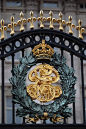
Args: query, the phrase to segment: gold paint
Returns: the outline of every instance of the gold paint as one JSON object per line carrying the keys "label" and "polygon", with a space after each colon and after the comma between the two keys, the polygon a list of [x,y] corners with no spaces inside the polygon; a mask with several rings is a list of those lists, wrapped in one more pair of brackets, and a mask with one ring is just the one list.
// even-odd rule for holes
{"label": "gold paint", "polygon": [[56,20],[57,19],[53,18],[52,19],[53,13],[51,10],[49,13],[50,17],[47,18],[47,21],[50,21],[50,25],[49,28],[52,29],[54,28],[53,23],[54,22],[56,22]]}
{"label": "gold paint", "polygon": [[59,22],[60,24],[59,30],[62,31],[63,31],[63,26],[61,25],[64,25],[66,23],[65,20],[62,20],[62,13],[60,11],[59,16],[61,18],[57,19],[58,24]]}
{"label": "gold paint", "polygon": [[31,18],[28,18],[27,21],[31,23],[30,25],[30,29],[34,29],[33,20],[35,23],[36,19],[37,18],[33,17],[33,11],[30,11],[30,14]]}
{"label": "gold paint", "polygon": [[69,34],[72,34],[73,35],[72,27],[75,28],[75,24],[72,24],[72,16],[70,14],[69,18],[69,22],[66,22],[66,25],[69,26]]}
{"label": "gold paint", "polygon": [[44,112],[44,116],[40,118],[43,120],[44,119],[47,119],[45,120],[49,119],[48,114],[47,112]]}
{"label": "gold paint", "polygon": [[52,118],[52,122],[55,122],[56,123],[60,121],[60,122],[64,122],[60,119],[64,119],[64,117],[57,117],[55,113],[54,115],[54,118]]}
{"label": "gold paint", "polygon": [[37,18],[38,22],[40,19],[40,28],[44,28],[43,21],[46,21],[46,19],[47,18],[43,17],[43,11],[41,9],[40,13],[40,17]]}
{"label": "gold paint", "polygon": [[17,24],[18,23],[14,22],[14,18],[15,17],[11,16],[11,24],[8,24],[8,28],[11,28],[11,32],[10,35],[14,35],[15,34],[14,29],[14,25],[16,28]]}
{"label": "gold paint", "polygon": [[36,114],[35,116],[37,117],[35,118],[26,117],[24,118],[29,120],[25,123],[33,122],[37,122],[39,119],[38,115]]}
{"label": "gold paint", "polygon": [[60,77],[58,71],[54,68],[52,68],[54,67],[47,64],[41,64],[37,66],[36,65],[36,69],[35,67],[32,71],[30,71],[28,78],[30,81],[35,82],[34,84],[29,84],[31,85],[27,86],[27,92],[31,97],[33,99],[37,99],[41,102],[48,102],[53,100],[60,96],[62,93],[62,89],[58,86],[52,86],[51,83],[54,83],[58,81]]}
{"label": "gold paint", "polygon": [[24,29],[23,23],[26,23],[26,19],[22,17],[25,15],[21,12],[20,15],[20,19],[22,20],[18,20],[18,22],[17,23],[21,25],[20,30],[21,32],[25,30]]}
{"label": "gold paint", "polygon": [[78,30],[79,30],[79,38],[83,40],[82,32],[83,34],[85,31],[85,29],[83,28],[81,28],[82,22],[83,21],[79,19],[78,24],[80,25],[75,28]]}
{"label": "gold paint", "polygon": [[41,42],[38,46],[37,44],[32,51],[34,55],[35,55],[37,59],[50,59],[52,56],[54,52],[54,51],[51,46],[50,46],[46,44],[45,45],[45,40],[42,40],[42,44]]}
{"label": "gold paint", "polygon": [[8,27],[4,26],[4,20],[2,18],[1,22],[1,26],[0,30],[1,34],[1,40],[5,38],[4,31],[5,30],[6,32],[7,28]]}

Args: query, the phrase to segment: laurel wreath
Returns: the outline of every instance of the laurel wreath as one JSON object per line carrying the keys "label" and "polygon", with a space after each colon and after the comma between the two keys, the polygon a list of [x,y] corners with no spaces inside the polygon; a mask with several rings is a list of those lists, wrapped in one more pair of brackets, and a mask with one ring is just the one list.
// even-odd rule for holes
{"label": "laurel wreath", "polygon": [[36,113],[40,119],[43,115],[44,112],[47,112],[50,119],[50,120],[54,117],[54,113],[57,117],[63,117],[67,118],[71,116],[72,114],[72,109],[68,107],[68,104],[75,102],[75,97],[76,89],[75,91],[74,86],[75,84],[77,79],[76,78],[74,75],[75,70],[74,72],[73,68],[69,69],[69,68],[66,64],[66,58],[57,53],[54,53],[50,62],[48,63],[52,66],[59,72],[61,82],[62,91],[62,95],[58,98],[51,104],[47,105],[41,105],[34,102],[28,94],[26,90],[26,78],[27,74],[31,67],[37,64],[37,61],[32,52],[30,54],[26,53],[25,57],[21,58],[20,59],[20,64],[18,64],[18,66],[13,68],[14,75],[9,79],[11,84],[14,85],[14,89],[11,91],[13,95],[14,93],[15,98],[12,100],[16,103],[21,105],[20,106],[23,108],[18,108],[16,112],[16,115],[20,117],[24,117],[29,114],[29,115],[31,118],[35,118]]}

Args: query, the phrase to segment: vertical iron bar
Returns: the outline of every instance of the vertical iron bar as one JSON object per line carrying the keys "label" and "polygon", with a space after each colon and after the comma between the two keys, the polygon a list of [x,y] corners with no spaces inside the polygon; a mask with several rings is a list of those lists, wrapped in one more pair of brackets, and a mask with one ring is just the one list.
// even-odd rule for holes
{"label": "vertical iron bar", "polygon": [[6,123],[4,121],[4,114],[5,116],[4,111],[4,58],[2,58],[2,124]]}
{"label": "vertical iron bar", "polygon": [[[24,57],[24,49],[22,49],[22,57]],[[25,117],[23,117],[23,124],[25,124]]]}
{"label": "vertical iron bar", "polygon": [[[75,109],[75,102],[73,102],[73,124],[77,123],[76,122]],[[73,53],[71,53],[71,67],[74,68],[73,59]],[[74,86],[73,87],[74,89]]]}
{"label": "vertical iron bar", "polygon": [[[61,39],[61,44],[64,45],[63,38],[62,36],[61,38],[60,41]],[[63,48],[61,46],[61,56],[63,56]],[[66,124],[66,118],[64,116],[64,124]]]}
{"label": "vertical iron bar", "polygon": [[[15,104],[13,100],[12,104],[12,123],[15,124]],[[14,65],[14,52],[12,55],[12,77],[14,75],[13,71]],[[14,98],[15,96],[12,94],[12,101]],[[12,90],[14,90],[14,85],[12,85]]]}
{"label": "vertical iron bar", "polygon": [[83,66],[83,59],[81,57],[81,77],[82,89],[82,99],[83,111],[83,123],[85,123],[85,103],[84,90],[84,79]]}

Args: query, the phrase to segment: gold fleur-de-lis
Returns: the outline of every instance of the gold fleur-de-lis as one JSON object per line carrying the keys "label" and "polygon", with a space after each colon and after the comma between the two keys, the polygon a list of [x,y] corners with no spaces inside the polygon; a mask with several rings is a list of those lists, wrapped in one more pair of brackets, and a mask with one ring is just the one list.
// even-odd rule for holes
{"label": "gold fleur-de-lis", "polygon": [[23,23],[26,23],[26,19],[22,17],[25,15],[21,12],[20,15],[20,19],[22,20],[18,20],[18,22],[17,23],[21,25],[20,30],[21,32],[25,30],[24,29]]}
{"label": "gold fleur-de-lis", "polygon": [[59,19],[57,19],[57,22],[61,24],[60,25],[59,30],[62,31],[63,31],[63,26],[61,25],[64,25],[66,23],[65,20],[62,20],[62,13],[60,11],[59,15]]}
{"label": "gold fleur-de-lis", "polygon": [[14,25],[16,28],[17,24],[18,23],[14,22],[14,17],[12,15],[10,19],[11,19],[11,24],[8,24],[8,28],[10,29],[11,27],[11,31],[10,35],[14,35],[15,34],[14,29]]}
{"label": "gold fleur-de-lis", "polygon": [[57,19],[53,18],[52,19],[53,13],[51,10],[49,13],[50,17],[47,18],[47,21],[50,21],[50,25],[49,28],[52,29],[54,28],[53,23],[54,22],[56,22],[56,20]]}
{"label": "gold fleur-de-lis", "polygon": [[30,11],[30,14],[31,18],[28,18],[27,21],[30,22],[30,29],[34,29],[33,20],[35,23],[36,19],[37,18],[33,17],[33,11]]}
{"label": "gold fleur-de-lis", "polygon": [[46,21],[46,19],[47,18],[43,17],[43,11],[41,9],[40,13],[40,17],[37,18],[39,22],[40,19],[40,28],[44,28],[43,21]]}
{"label": "gold fleur-de-lis", "polygon": [[7,28],[8,27],[4,26],[4,20],[2,18],[1,22],[1,26],[0,30],[1,34],[1,39],[2,41],[5,37],[4,32],[5,29],[6,32]]}
{"label": "gold fleur-de-lis", "polygon": [[73,35],[72,27],[75,28],[75,24],[72,24],[72,16],[70,15],[68,19],[69,19],[69,22],[66,22],[66,25],[69,26],[69,34],[72,34]]}
{"label": "gold fleur-de-lis", "polygon": [[79,38],[83,40],[82,32],[83,34],[85,31],[85,29],[83,28],[81,28],[82,22],[83,21],[79,19],[78,24],[80,25],[75,28],[78,30],[79,30]]}

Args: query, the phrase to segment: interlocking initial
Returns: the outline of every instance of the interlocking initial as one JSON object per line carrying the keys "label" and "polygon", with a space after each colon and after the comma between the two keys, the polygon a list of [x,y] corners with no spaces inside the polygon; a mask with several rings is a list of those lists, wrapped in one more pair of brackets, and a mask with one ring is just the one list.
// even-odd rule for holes
{"label": "interlocking initial", "polygon": [[54,83],[58,81],[60,77],[58,71],[54,68],[52,68],[54,67],[47,64],[41,64],[39,65],[30,72],[28,77],[30,81],[35,82],[34,84],[29,84],[31,85],[27,86],[27,91],[29,95],[30,95],[32,99],[37,99],[41,102],[48,102],[54,100],[62,94],[62,89],[58,86],[52,86],[51,83]]}

